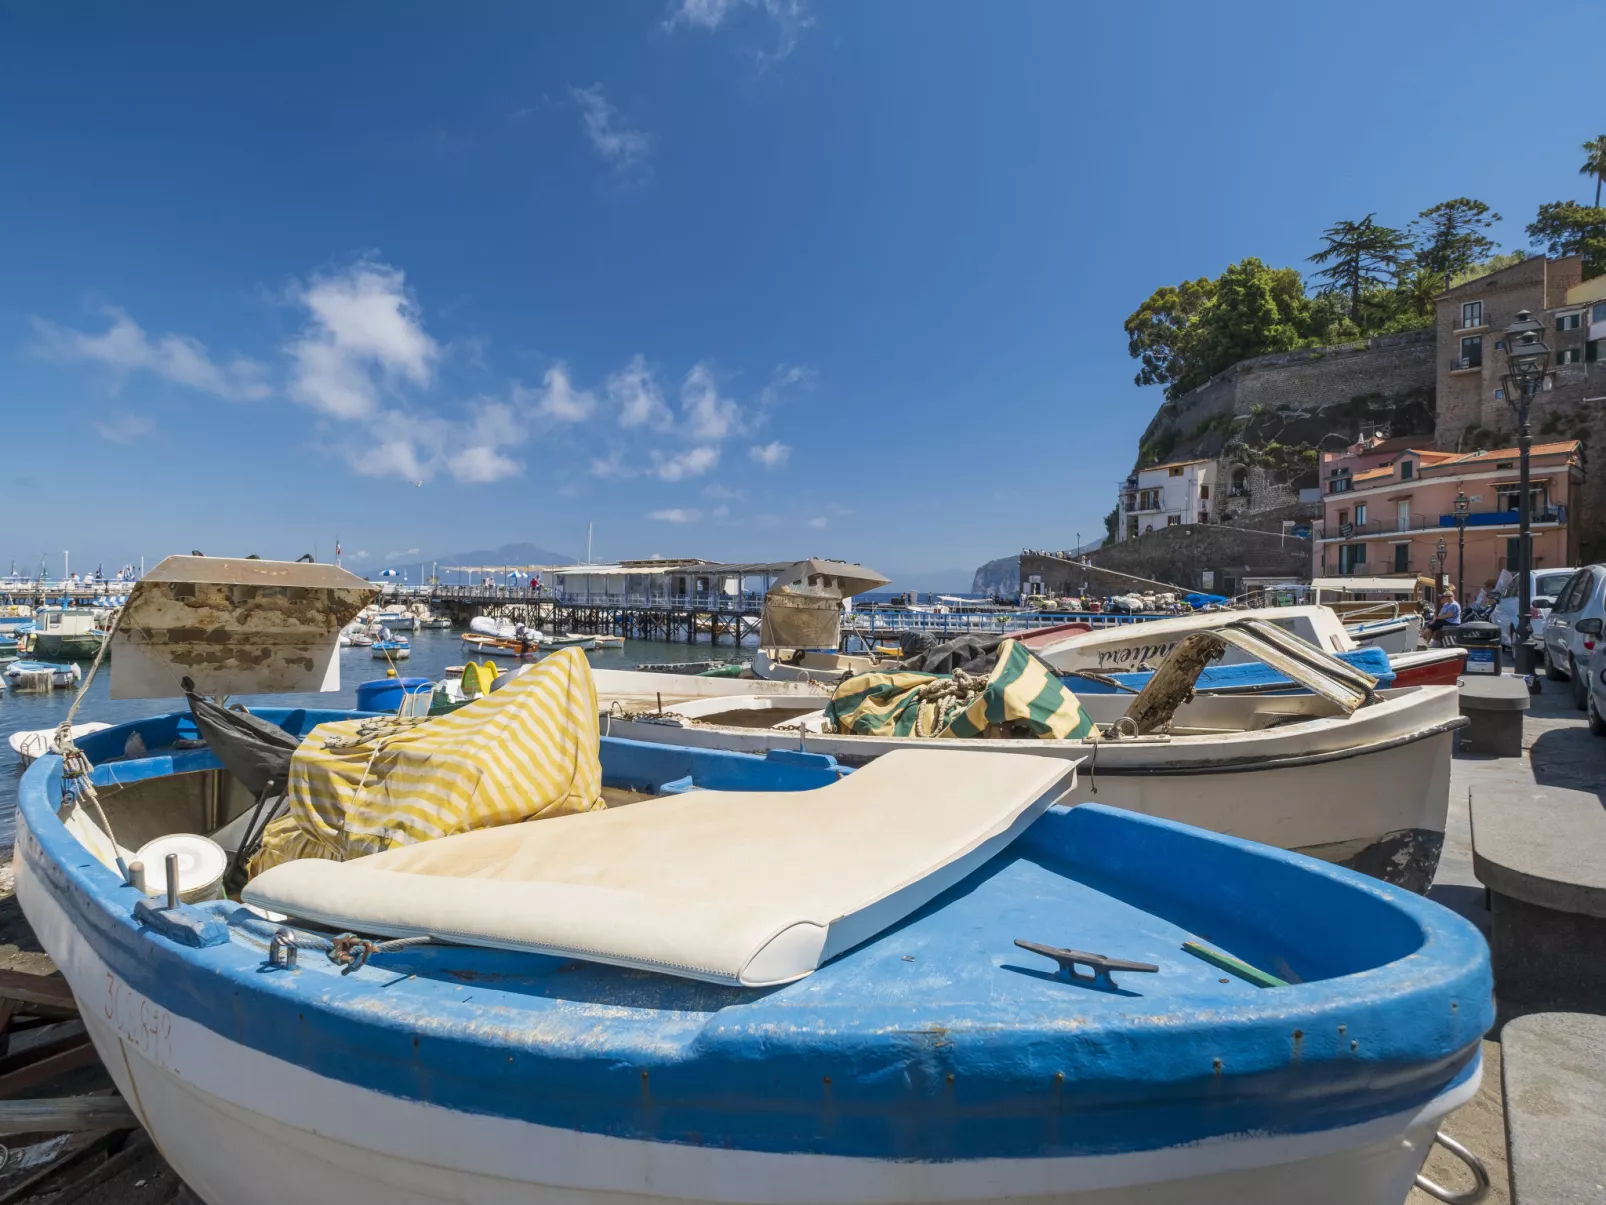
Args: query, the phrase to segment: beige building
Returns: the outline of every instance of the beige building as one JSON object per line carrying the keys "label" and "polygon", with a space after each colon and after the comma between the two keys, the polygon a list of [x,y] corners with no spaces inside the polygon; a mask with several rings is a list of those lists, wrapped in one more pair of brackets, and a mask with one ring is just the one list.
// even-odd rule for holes
{"label": "beige building", "polygon": [[1536,438],[1547,415],[1556,414],[1563,422],[1582,403],[1606,401],[1606,362],[1600,354],[1606,338],[1606,275],[1583,281],[1581,256],[1551,259],[1539,256],[1451,289],[1437,299],[1437,412],[1435,438],[1439,451],[1469,451],[1490,438],[1479,433],[1514,430],[1514,417],[1505,397],[1503,334],[1520,310],[1527,310],[1546,325],[1545,340],[1552,350],[1552,369],[1532,410]]}

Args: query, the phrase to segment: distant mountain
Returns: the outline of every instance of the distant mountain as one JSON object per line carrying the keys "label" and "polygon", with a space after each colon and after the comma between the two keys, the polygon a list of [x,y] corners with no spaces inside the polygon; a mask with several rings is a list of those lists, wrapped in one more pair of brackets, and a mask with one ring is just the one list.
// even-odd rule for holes
{"label": "distant mountain", "polygon": [[497,548],[443,553],[426,556],[413,556],[387,564],[377,565],[371,568],[364,565],[360,571],[372,578],[385,568],[393,568],[403,572],[411,570],[410,577],[416,577],[419,566],[439,565],[443,581],[448,581],[446,570],[448,566],[505,567],[537,565],[566,565],[576,563],[577,558],[529,543],[521,542],[503,545]]}
{"label": "distant mountain", "polygon": [[1018,593],[1020,588],[1019,555],[1014,555],[987,562],[975,571],[969,591],[977,594],[997,593],[1009,595]]}

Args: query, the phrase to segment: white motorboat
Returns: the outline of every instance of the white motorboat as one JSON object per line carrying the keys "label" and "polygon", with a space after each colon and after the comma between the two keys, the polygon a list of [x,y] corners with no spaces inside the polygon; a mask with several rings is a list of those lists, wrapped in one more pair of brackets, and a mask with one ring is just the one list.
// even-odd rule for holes
{"label": "white motorboat", "polygon": [[[29,766],[39,757],[47,753],[59,754],[58,729],[52,728],[19,731],[10,735],[8,742],[23,768]],[[110,727],[104,722],[86,722],[72,725],[71,736],[73,740]]]}
{"label": "white motorboat", "polygon": [[1391,655],[1413,653],[1421,647],[1422,618],[1420,614],[1408,614],[1385,619],[1345,625],[1346,634],[1360,647],[1376,647]]}
{"label": "white motorboat", "polygon": [[[909,747],[966,748],[1088,760],[1078,797],[1299,851],[1423,891],[1431,883],[1444,837],[1454,731],[1465,724],[1454,687],[1417,687],[1379,692],[1375,701],[1351,711],[1319,694],[1200,695],[1179,708],[1166,734],[1110,740],[912,738],[825,732],[825,687],[817,683],[692,677],[593,670],[607,732],[632,739],[752,752],[791,748],[830,754],[846,765],[862,765],[893,749]],[[1127,710],[1130,695],[1078,695],[1082,710],[1101,727],[1113,726]]]}

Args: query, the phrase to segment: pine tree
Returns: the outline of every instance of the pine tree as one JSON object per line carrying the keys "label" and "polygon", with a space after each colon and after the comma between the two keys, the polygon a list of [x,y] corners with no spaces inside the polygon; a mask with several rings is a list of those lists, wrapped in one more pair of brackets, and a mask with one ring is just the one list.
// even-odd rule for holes
{"label": "pine tree", "polygon": [[1462,196],[1421,211],[1410,230],[1418,246],[1416,265],[1442,280],[1451,277],[1488,258],[1495,252],[1497,244],[1481,232],[1502,218],[1483,202]]}
{"label": "pine tree", "polygon": [[1310,262],[1329,265],[1316,275],[1349,297],[1349,316],[1359,323],[1362,293],[1367,290],[1387,287],[1392,284],[1411,249],[1411,241],[1402,231],[1374,223],[1375,214],[1369,214],[1359,222],[1340,221],[1322,233],[1327,246],[1309,258]]}

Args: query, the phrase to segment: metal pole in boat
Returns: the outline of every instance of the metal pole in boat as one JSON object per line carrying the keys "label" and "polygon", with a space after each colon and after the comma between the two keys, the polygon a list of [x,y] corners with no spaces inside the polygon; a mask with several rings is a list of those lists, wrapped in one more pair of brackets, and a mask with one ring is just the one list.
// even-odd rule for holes
{"label": "metal pole in boat", "polygon": [[179,902],[178,869],[178,853],[170,853],[166,855],[165,864],[167,891],[167,908],[176,909]]}

